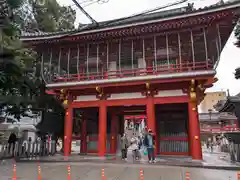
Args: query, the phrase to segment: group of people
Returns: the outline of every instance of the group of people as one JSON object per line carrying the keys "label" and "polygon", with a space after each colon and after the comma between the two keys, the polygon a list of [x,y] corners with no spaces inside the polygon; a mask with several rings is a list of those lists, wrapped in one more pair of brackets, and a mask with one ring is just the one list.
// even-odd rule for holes
{"label": "group of people", "polygon": [[128,148],[131,146],[133,159],[138,160],[141,158],[141,154],[140,151],[143,147],[145,151],[147,151],[149,163],[152,163],[156,162],[155,157],[154,151],[155,145],[155,137],[151,129],[148,129],[146,133],[142,136],[144,137],[137,136],[139,137],[132,137],[130,141],[130,144],[128,138],[125,133],[123,135],[121,139],[121,147],[122,159],[126,161],[127,157]]}

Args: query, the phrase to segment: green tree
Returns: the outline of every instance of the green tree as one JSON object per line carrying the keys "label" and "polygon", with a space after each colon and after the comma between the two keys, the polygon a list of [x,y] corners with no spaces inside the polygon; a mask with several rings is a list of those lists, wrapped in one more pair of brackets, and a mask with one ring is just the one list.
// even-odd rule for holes
{"label": "green tree", "polygon": [[[59,31],[70,30],[74,29],[74,23],[76,18],[76,14],[75,10],[73,10],[71,6],[60,6],[56,0],[29,0],[29,9],[32,9],[33,15],[38,27],[38,30],[45,32],[52,32]],[[34,24],[34,22],[31,23]]]}
{"label": "green tree", "polygon": [[[59,101],[53,96],[45,93],[46,89],[45,83],[41,77],[41,65],[38,57],[34,50],[30,48],[26,48],[20,39],[21,30],[35,31],[35,28],[45,31],[52,31],[69,29],[74,28],[75,15],[70,15],[75,13],[71,8],[59,6],[55,1],[48,1],[49,3],[42,8],[40,4],[36,5],[39,9],[33,14],[23,15],[26,9],[25,7],[32,8],[28,5],[30,1],[24,0],[5,0],[4,2],[0,1],[0,111],[4,111],[15,116],[19,120],[21,116],[25,116],[26,109],[30,108],[36,111],[41,111],[43,115],[47,112],[54,112],[59,120],[55,121],[56,124],[51,124],[51,126],[46,125],[47,119],[43,119],[37,127],[43,133],[49,133],[54,134],[56,138],[63,136],[64,115],[65,110]],[[49,25],[51,21],[55,21],[54,26]],[[51,7],[51,11],[47,8]],[[56,125],[60,122],[60,126]]]}
{"label": "green tree", "polygon": [[235,43],[236,46],[239,47],[240,47],[240,24],[238,23],[237,23],[234,33],[237,40]]}
{"label": "green tree", "polygon": [[[70,6],[62,6],[55,0],[16,0],[22,5],[16,6],[14,7],[13,12],[14,22],[18,25],[21,30],[21,31],[30,32],[35,32],[39,31],[48,32],[62,31],[66,30],[70,30],[75,29],[74,24],[76,17],[76,13],[74,9]],[[14,2],[14,0],[10,1]]]}
{"label": "green tree", "polygon": [[1,19],[4,19],[1,24],[0,33],[1,40],[0,47],[0,107],[8,107],[8,111],[12,114],[16,114],[18,118],[25,110],[29,105],[36,109],[42,109],[46,110],[50,109],[54,111],[60,112],[64,111],[63,110],[62,106],[58,103],[54,97],[45,93],[45,83],[41,78],[40,69],[41,67],[39,62],[37,62],[38,57],[37,56],[33,49],[24,47],[24,45],[20,39],[20,31],[19,26],[16,25],[12,12],[16,9],[20,8],[24,2],[23,0],[8,0],[4,2],[4,6],[0,6],[5,8],[1,9],[5,11],[4,16],[2,13]]}
{"label": "green tree", "polygon": [[[20,30],[16,24],[14,20],[13,12],[23,4],[23,0],[4,0],[0,6],[0,10],[5,13],[1,15],[0,40],[0,107],[9,107],[10,112],[21,112],[21,109],[24,108],[30,99],[27,97],[34,92],[34,88],[32,85],[32,80],[33,74],[32,70],[34,62],[35,57],[34,51],[28,48],[24,47],[20,39]],[[20,115],[15,115],[18,117]]]}
{"label": "green tree", "polygon": [[68,6],[64,7],[64,6],[60,8],[60,13],[61,15],[58,20],[58,26],[57,30],[60,31],[68,30],[72,30],[76,27],[74,27],[74,23],[76,19],[76,11],[71,8],[71,6]]}

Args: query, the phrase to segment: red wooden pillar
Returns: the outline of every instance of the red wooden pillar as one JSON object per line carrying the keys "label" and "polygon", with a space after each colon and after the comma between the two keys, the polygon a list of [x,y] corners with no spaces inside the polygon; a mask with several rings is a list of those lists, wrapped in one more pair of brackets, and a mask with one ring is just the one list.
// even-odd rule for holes
{"label": "red wooden pillar", "polygon": [[82,125],[81,130],[81,147],[80,152],[83,153],[87,153],[87,123],[86,119],[84,115],[82,115],[82,118],[81,127]]}
{"label": "red wooden pillar", "polygon": [[192,159],[201,160],[202,160],[202,152],[200,138],[200,128],[199,124],[198,113],[197,109],[193,103],[191,102],[188,103],[189,119],[189,140],[190,150],[192,158]]}
{"label": "red wooden pillar", "polygon": [[101,100],[101,101],[99,109],[99,127],[98,144],[98,155],[100,156],[104,156],[106,152],[106,141],[107,125],[107,108],[104,102],[104,100]]}
{"label": "red wooden pillar", "polygon": [[66,110],[65,115],[64,132],[64,156],[69,156],[69,154],[71,154],[72,137],[73,120],[73,110],[70,104]]}
{"label": "red wooden pillar", "polygon": [[110,150],[110,154],[114,154],[116,153],[117,137],[117,127],[116,129],[117,125],[117,115],[114,113],[113,112],[111,119],[111,137]]}
{"label": "red wooden pillar", "polygon": [[156,126],[155,111],[155,106],[153,101],[153,97],[147,97],[146,107],[147,117],[147,127],[151,129],[155,135],[155,146],[156,146],[155,150],[155,154],[157,154],[159,148],[158,147],[158,140],[156,132]]}

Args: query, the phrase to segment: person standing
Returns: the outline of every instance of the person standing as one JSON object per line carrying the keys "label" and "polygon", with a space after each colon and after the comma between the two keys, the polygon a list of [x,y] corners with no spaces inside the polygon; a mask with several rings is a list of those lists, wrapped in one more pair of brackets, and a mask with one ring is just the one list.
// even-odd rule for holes
{"label": "person standing", "polygon": [[121,138],[121,146],[122,160],[126,160],[127,158],[127,152],[128,144],[128,140],[125,133],[124,133],[122,137]]}
{"label": "person standing", "polygon": [[17,137],[15,133],[11,133],[8,140],[8,153],[12,155],[13,157],[14,155],[15,146],[17,139]]}
{"label": "person standing", "polygon": [[147,149],[148,155],[149,164],[150,163],[156,162],[155,157],[154,150],[155,138],[151,129],[150,128],[146,134],[145,133],[144,141],[144,145]]}

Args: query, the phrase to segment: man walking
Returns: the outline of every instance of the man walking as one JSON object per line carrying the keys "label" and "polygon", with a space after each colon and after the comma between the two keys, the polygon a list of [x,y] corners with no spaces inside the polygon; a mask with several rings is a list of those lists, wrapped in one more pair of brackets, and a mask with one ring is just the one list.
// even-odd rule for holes
{"label": "man walking", "polygon": [[155,138],[151,129],[149,129],[144,138],[144,144],[147,149],[148,153],[149,164],[150,163],[157,162],[155,161],[154,146],[155,142]]}
{"label": "man walking", "polygon": [[128,140],[125,133],[124,133],[122,137],[121,138],[121,146],[122,160],[126,160],[127,158],[127,152],[128,144]]}

